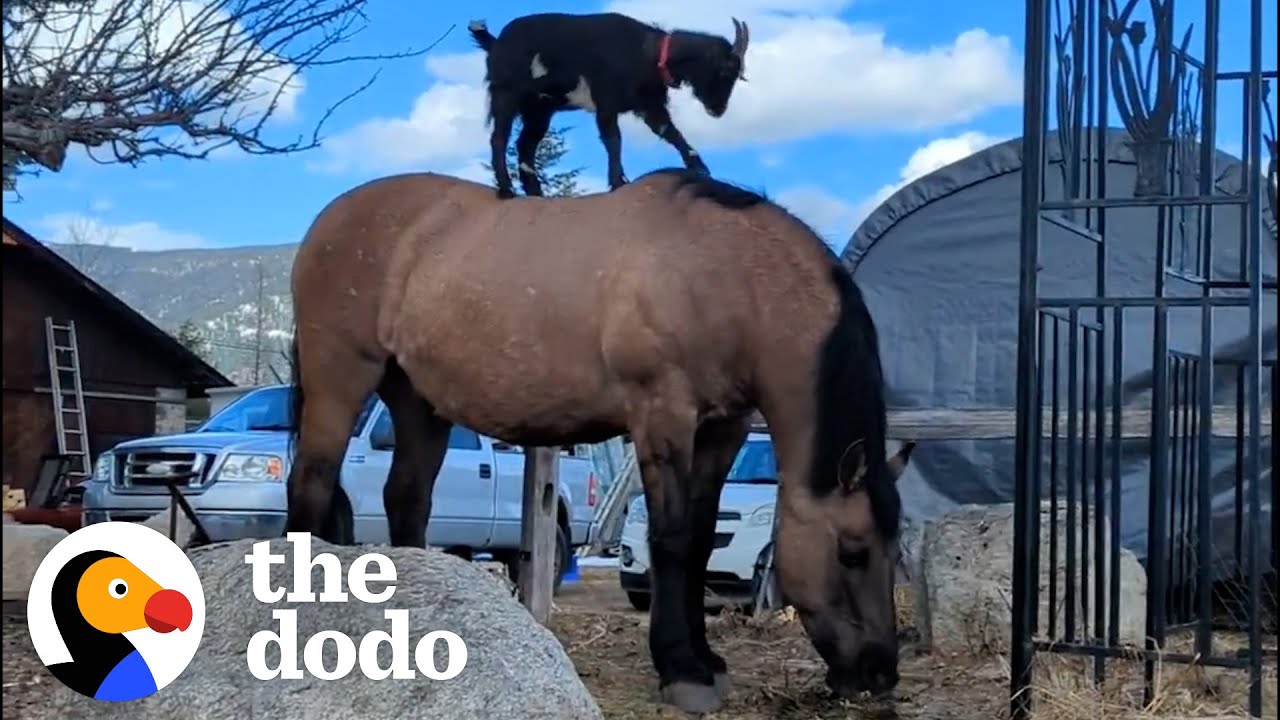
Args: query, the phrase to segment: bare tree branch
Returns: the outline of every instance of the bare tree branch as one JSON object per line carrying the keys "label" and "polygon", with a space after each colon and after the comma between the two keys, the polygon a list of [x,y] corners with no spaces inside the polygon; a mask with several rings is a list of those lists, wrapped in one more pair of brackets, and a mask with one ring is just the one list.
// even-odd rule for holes
{"label": "bare tree branch", "polygon": [[115,232],[111,229],[85,218],[76,218],[67,224],[64,237],[60,238],[67,247],[62,254],[82,272],[100,283],[105,281],[99,262],[107,251],[114,247]]}
{"label": "bare tree branch", "polygon": [[[83,145],[96,162],[136,164],[151,156],[202,158],[230,144],[249,154],[288,154],[319,146],[323,126],[335,109],[372,84],[378,73],[329,108],[308,136],[277,144],[264,138],[263,129],[269,118],[290,114],[302,83],[301,73],[308,69],[357,61],[398,59],[423,55],[440,42],[449,30],[425,47],[387,54],[338,56],[333,51],[363,30],[367,0],[8,0],[4,3],[3,94],[3,138],[6,186],[13,182],[17,166],[34,163],[55,172],[61,169],[71,144]],[[107,150],[106,158],[95,157],[93,149]]]}

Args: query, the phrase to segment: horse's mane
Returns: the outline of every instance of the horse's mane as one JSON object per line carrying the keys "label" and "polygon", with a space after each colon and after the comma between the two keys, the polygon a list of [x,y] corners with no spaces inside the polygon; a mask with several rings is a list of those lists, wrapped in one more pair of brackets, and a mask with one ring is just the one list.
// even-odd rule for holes
{"label": "horse's mane", "polygon": [[[819,496],[824,496],[838,488],[841,458],[852,442],[861,438],[869,469],[864,484],[878,530],[887,538],[897,537],[901,522],[901,499],[895,481],[887,472],[886,460],[887,412],[877,330],[863,297],[850,272],[827,243],[808,224],[762,193],[683,168],[662,168],[647,174],[676,178],[672,193],[688,190],[694,198],[708,200],[723,208],[736,211],[767,204],[777,210],[823,251],[830,264],[830,278],[840,298],[840,318],[821,349],[817,400],[819,419],[815,444],[815,471],[809,477],[811,489]],[[861,413],[849,413],[849,407],[862,408]]]}
{"label": "horse's mane", "polygon": [[820,497],[838,488],[843,455],[854,441],[861,440],[868,471],[863,481],[876,525],[886,539],[894,539],[900,531],[902,505],[895,479],[889,473],[886,463],[887,411],[877,329],[862,294],[846,267],[838,262],[831,267],[831,278],[840,296],[840,317],[821,350],[816,402],[819,414],[814,460],[817,471],[810,475],[810,488]]}
{"label": "horse's mane", "polygon": [[773,204],[764,194],[681,167],[659,169],[646,173],[644,177],[656,175],[673,177],[677,180],[672,193],[688,189],[694,198],[709,200],[718,205],[727,209],[740,210],[763,204]]}

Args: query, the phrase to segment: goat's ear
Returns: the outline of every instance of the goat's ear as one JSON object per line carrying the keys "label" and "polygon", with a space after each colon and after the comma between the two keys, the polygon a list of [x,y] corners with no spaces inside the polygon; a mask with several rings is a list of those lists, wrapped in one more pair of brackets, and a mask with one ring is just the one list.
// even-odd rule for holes
{"label": "goat's ear", "polygon": [[888,460],[887,464],[890,475],[896,482],[904,472],[910,456],[916,444],[916,441],[906,441],[896,454]]}
{"label": "goat's ear", "polygon": [[844,493],[852,493],[860,487],[866,474],[866,460],[863,439],[858,439],[845,450],[841,457],[837,467],[838,478]]}

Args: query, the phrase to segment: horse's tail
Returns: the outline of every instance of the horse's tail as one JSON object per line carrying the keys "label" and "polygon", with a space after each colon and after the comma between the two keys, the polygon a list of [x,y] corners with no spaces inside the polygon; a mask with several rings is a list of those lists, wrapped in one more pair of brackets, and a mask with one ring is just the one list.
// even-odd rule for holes
{"label": "horse's tail", "polygon": [[841,462],[850,446],[861,439],[868,471],[866,486],[872,497],[872,507],[884,516],[875,518],[880,527],[896,532],[901,518],[900,501],[894,481],[887,472],[886,455],[887,413],[877,331],[862,294],[848,270],[839,261],[832,263],[831,278],[840,302],[836,320],[820,350],[816,395],[818,413],[815,436],[814,471],[815,489],[825,490],[838,484]]}
{"label": "horse's tail", "polygon": [[487,53],[491,48],[496,39],[494,35],[488,30],[486,22],[481,19],[473,20],[468,24],[468,31],[472,37],[476,45]]}
{"label": "horse's tail", "polygon": [[292,459],[296,459],[296,445],[301,423],[304,399],[299,358],[297,331],[295,326],[293,337],[291,341],[289,361],[290,365],[290,411],[288,437],[288,453]]}

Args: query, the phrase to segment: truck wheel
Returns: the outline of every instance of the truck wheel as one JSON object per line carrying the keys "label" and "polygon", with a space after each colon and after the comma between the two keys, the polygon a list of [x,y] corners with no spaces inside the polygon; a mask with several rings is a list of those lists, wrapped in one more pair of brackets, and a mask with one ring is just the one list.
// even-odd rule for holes
{"label": "truck wheel", "polygon": [[645,612],[649,611],[651,602],[651,598],[650,593],[634,591],[627,591],[626,594],[631,605],[635,610]]}
{"label": "truck wheel", "polygon": [[[572,551],[569,545],[568,536],[563,525],[557,524],[556,539],[556,552],[554,569],[555,575],[553,587],[553,594],[558,593],[571,560],[570,555]],[[519,555],[518,551],[510,556],[506,563],[509,578],[515,583],[519,584]]]}

